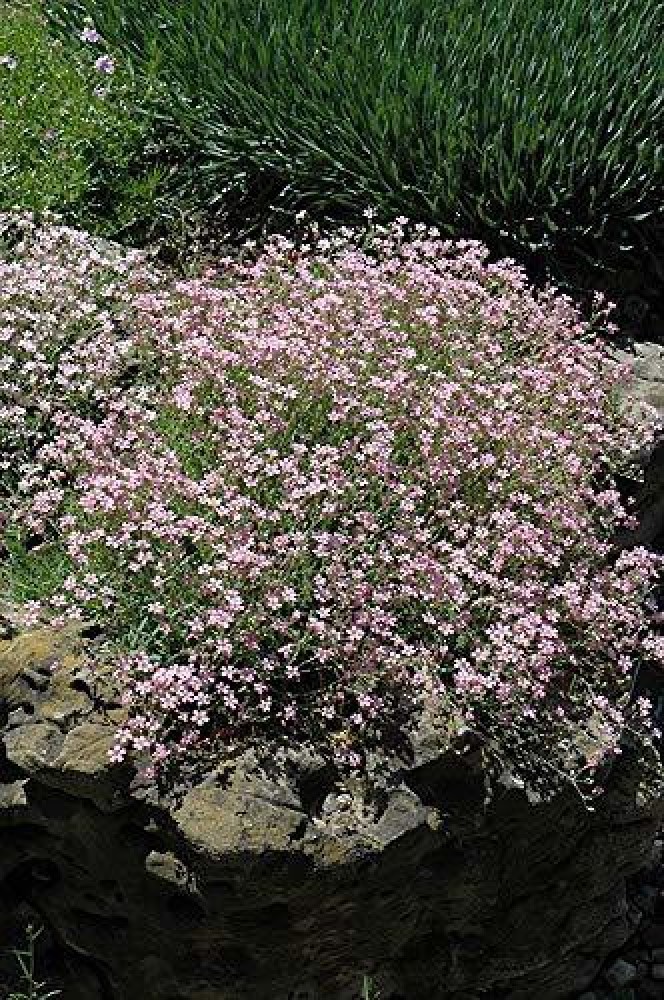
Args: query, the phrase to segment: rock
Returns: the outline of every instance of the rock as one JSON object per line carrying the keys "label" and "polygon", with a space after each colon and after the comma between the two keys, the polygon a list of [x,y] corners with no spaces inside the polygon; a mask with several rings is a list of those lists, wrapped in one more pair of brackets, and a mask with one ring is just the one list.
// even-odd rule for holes
{"label": "rock", "polygon": [[636,960],[637,976],[639,980],[640,980],[647,976],[650,968],[649,964],[644,957],[640,957]]}
{"label": "rock", "polygon": [[643,919],[643,911],[631,901],[628,906],[626,915],[629,925],[633,929],[639,926]]}
{"label": "rock", "polygon": [[641,931],[641,937],[645,945],[651,948],[664,947],[664,924],[652,923],[643,927]]}
{"label": "rock", "polygon": [[[571,792],[540,801],[507,775],[489,773],[482,745],[431,717],[413,733],[412,757],[375,758],[373,778],[344,784],[306,747],[262,758],[248,752],[198,777],[178,799],[164,797],[148,779],[109,762],[117,704],[101,701],[80,635],[39,629],[0,643],[0,709],[4,709],[5,770],[0,775],[0,934],[11,933],[19,908],[38,900],[40,918],[65,958],[48,982],[68,997],[113,1000],[279,1000],[301,995],[320,1000],[349,1000],[360,995],[362,969],[370,969],[385,998],[467,1000],[480,994],[514,1000],[562,1000],[589,986],[606,955],[614,953],[630,935],[624,881],[640,869],[664,814],[660,790],[645,790],[640,759],[627,752],[614,765],[607,788],[590,814]],[[636,966],[623,961],[612,974],[629,983]]]}
{"label": "rock", "polygon": [[7,760],[26,773],[40,773],[53,761],[58,754],[64,741],[64,737],[60,729],[52,723],[37,721],[28,723],[7,732],[4,739],[4,744]]}
{"label": "rock", "polygon": [[148,854],[145,862],[146,872],[167,885],[180,889],[187,889],[192,881],[192,877],[188,871],[186,865],[171,852],[163,853],[153,851]]}
{"label": "rock", "polygon": [[656,905],[659,895],[659,890],[655,887],[648,885],[643,885],[638,891],[634,899],[635,904],[646,914],[654,915]]}
{"label": "rock", "polygon": [[613,987],[617,989],[621,989],[636,981],[637,977],[637,969],[635,965],[622,959],[618,959],[609,966],[605,973],[605,977],[608,983]]}
{"label": "rock", "polygon": [[662,988],[661,984],[651,980],[646,979],[639,984],[636,1000],[662,1000]]}
{"label": "rock", "polygon": [[113,744],[114,728],[102,722],[85,722],[72,729],[66,734],[59,753],[50,763],[41,779],[50,786],[65,788],[69,794],[91,799],[100,809],[107,811],[123,807],[127,801],[126,789],[122,790],[120,774],[126,773],[126,769],[111,765],[109,757]]}
{"label": "rock", "polygon": [[656,981],[664,981],[664,964],[654,964],[651,968],[651,978]]}
{"label": "rock", "polygon": [[664,855],[664,843],[660,838],[656,838],[653,844],[649,857],[648,856],[647,869],[654,870],[661,866]]}
{"label": "rock", "polygon": [[373,826],[372,833],[375,843],[384,849],[392,842],[402,838],[408,830],[417,830],[424,822],[432,829],[439,829],[435,819],[432,815],[433,810],[425,808],[417,795],[408,788],[394,790],[383,813]]}
{"label": "rock", "polygon": [[193,850],[210,865],[236,869],[241,858],[242,869],[256,877],[260,870],[270,871],[279,866],[278,857],[291,854],[293,846],[308,820],[294,789],[282,780],[271,783],[249,762],[243,761],[233,772],[227,781],[221,778],[213,784],[196,786],[188,792],[182,805],[171,814],[179,834],[187,844],[189,853]]}
{"label": "rock", "polygon": [[25,787],[29,779],[25,778],[17,781],[5,784],[0,784],[0,826],[13,826],[26,821],[30,816],[31,811]]}
{"label": "rock", "polygon": [[63,672],[59,671],[54,678],[54,682],[48,690],[49,697],[43,703],[41,709],[41,717],[60,725],[70,723],[83,716],[89,712],[90,704],[90,699],[84,692],[72,688],[70,678],[63,678]]}
{"label": "rock", "polygon": [[39,705],[39,721],[60,729],[68,727],[89,715],[92,705],[89,693],[79,680],[78,672],[81,662],[80,648],[82,640],[79,627],[72,627],[52,633],[47,628],[25,633],[18,632],[10,641],[0,642],[0,697],[5,703],[11,725],[20,725],[34,714],[35,706]]}
{"label": "rock", "polygon": [[[640,485],[632,481],[624,484],[625,492],[633,496],[635,501],[635,511],[640,525],[633,531],[621,533],[617,541],[619,545],[630,546],[641,545],[652,546],[664,531],[664,440],[661,433],[652,447],[641,453],[633,456],[643,471],[643,481]],[[638,408],[653,407],[664,422],[664,347],[658,343],[641,342],[635,344],[628,350],[612,350],[613,356],[630,366],[633,376],[624,394]]]}
{"label": "rock", "polygon": [[630,350],[620,350],[615,352],[616,356],[631,366],[633,378],[628,391],[629,397],[637,403],[644,403],[655,408],[659,413],[664,418],[664,348],[661,344],[644,341],[633,344]]}

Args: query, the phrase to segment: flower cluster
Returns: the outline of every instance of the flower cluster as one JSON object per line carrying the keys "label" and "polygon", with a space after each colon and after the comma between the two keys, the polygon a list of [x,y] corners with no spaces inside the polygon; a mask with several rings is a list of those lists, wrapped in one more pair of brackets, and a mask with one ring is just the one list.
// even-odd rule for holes
{"label": "flower cluster", "polygon": [[102,42],[102,38],[92,22],[87,22],[82,30],[80,34],[80,40],[88,44],[99,44]]}
{"label": "flower cluster", "polygon": [[[37,227],[31,214],[0,216],[0,242],[12,247],[8,259],[0,260],[0,496],[13,497],[19,482],[30,495],[36,488],[29,474],[40,476],[44,470],[32,464],[40,447],[52,439],[61,423],[74,412],[81,416],[105,412],[111,399],[122,392],[118,382],[132,348],[131,339],[124,325],[133,295],[155,286],[158,279],[140,252],[122,253],[69,227],[54,225]],[[58,471],[53,468],[50,481],[57,493]]]}
{"label": "flower cluster", "polygon": [[[617,400],[626,372],[611,359],[567,299],[551,290],[535,293],[513,262],[490,263],[480,243],[445,241],[423,226],[407,237],[400,219],[393,227],[297,244],[277,237],[251,262],[221,261],[217,271],[167,286],[135,258],[110,260],[74,233],[58,228],[32,235],[2,276],[0,306],[8,349],[4,384],[5,443],[25,457],[15,492],[15,517],[30,533],[58,535],[72,570],[49,604],[63,618],[94,618],[114,634],[120,649],[116,671],[129,717],[119,733],[114,759],[144,751],[158,768],[221,741],[232,746],[281,731],[292,738],[314,737],[340,760],[358,767],[369,742],[386,738],[425,704],[489,735],[524,770],[518,747],[536,741],[554,771],[561,760],[577,777],[618,749],[636,664],[662,653],[648,629],[645,607],[657,570],[656,558],[640,548],[616,556],[611,545],[617,526],[629,521],[611,478],[629,450],[648,440],[654,427]],[[592,721],[596,750],[574,758],[572,735]]]}
{"label": "flower cluster", "polygon": [[[81,41],[88,45],[99,45],[103,44],[103,38],[99,32],[91,21],[87,21],[80,33],[79,37]],[[94,60],[94,68],[99,72],[111,76],[115,71],[115,61],[109,54],[103,54]]]}

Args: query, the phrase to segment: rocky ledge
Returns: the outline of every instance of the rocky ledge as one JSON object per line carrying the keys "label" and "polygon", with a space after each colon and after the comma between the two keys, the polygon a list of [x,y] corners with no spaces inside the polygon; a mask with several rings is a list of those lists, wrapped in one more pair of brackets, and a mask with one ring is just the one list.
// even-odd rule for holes
{"label": "rocky ledge", "polygon": [[17,631],[0,644],[0,708],[4,751],[0,773],[0,942],[18,943],[28,918],[45,926],[39,973],[71,1000],[341,1000],[359,996],[363,973],[372,976],[382,1000],[469,1000],[481,996],[507,1000],[555,1000],[583,990],[592,981],[604,957],[618,949],[631,933],[624,886],[648,856],[664,810],[661,790],[644,781],[641,766],[627,754],[615,764],[594,813],[569,791],[546,803],[488,771],[482,748],[455,741],[430,718],[413,735],[411,762],[392,769],[376,787],[341,786],[312,753],[276,753],[269,766],[249,753],[206,774],[175,800],[160,799],[129,767],[109,764],[108,751],[121,712],[104,687],[103,671],[90,669],[90,645],[79,629]]}

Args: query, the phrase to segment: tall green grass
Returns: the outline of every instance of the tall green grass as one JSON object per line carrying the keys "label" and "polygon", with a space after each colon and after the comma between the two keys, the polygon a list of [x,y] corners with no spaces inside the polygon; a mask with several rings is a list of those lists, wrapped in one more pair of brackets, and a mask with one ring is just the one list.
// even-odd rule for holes
{"label": "tall green grass", "polygon": [[65,33],[76,30],[87,14],[110,41],[131,54],[137,68],[157,70],[169,93],[162,112],[188,141],[193,152],[177,183],[209,204],[222,222],[249,232],[262,225],[277,226],[303,208],[322,218],[355,218],[369,205],[385,218],[402,215],[526,252],[564,254],[571,250],[590,259],[651,243],[662,226],[664,115],[664,15],[660,0],[395,0],[154,0],[148,5],[129,0],[49,0],[51,19]]}

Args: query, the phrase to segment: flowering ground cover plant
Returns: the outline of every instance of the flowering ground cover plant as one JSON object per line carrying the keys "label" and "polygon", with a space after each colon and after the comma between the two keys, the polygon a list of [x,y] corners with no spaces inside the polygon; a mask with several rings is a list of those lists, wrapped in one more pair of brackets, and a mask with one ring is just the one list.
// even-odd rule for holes
{"label": "flowering ground cover plant", "polygon": [[[483,732],[518,774],[532,781],[533,752],[547,781],[564,775],[581,785],[619,745],[625,724],[647,727],[648,704],[627,702],[636,665],[663,655],[646,618],[658,560],[643,549],[614,552],[615,529],[629,520],[611,478],[653,433],[653,423],[618,401],[626,372],[609,359],[593,328],[562,295],[532,290],[513,262],[490,263],[480,243],[443,241],[434,229],[396,225],[324,239],[313,229],[305,243],[276,238],[251,258],[221,261],[217,270],[170,284],[141,256],[117,257],[62,226],[39,231],[24,219],[21,238],[0,270],[0,326],[5,348],[0,398],[7,499],[8,580],[62,619],[97,621],[116,642],[116,674],[129,715],[118,734],[114,759],[139,751],[160,771],[198,751],[285,736],[315,741],[342,765],[360,767],[371,743],[391,738],[426,702],[451,721]],[[574,754],[579,728],[592,732],[593,753]]]}

